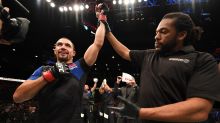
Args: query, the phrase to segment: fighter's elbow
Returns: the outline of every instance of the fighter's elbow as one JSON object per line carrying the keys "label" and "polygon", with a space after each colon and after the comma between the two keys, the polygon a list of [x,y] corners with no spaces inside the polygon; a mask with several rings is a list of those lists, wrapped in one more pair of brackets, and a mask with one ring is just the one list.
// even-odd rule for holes
{"label": "fighter's elbow", "polygon": [[97,43],[96,46],[98,49],[101,49],[103,45],[102,43]]}
{"label": "fighter's elbow", "polygon": [[13,101],[16,103],[22,103],[23,101],[21,97],[21,94],[20,94],[16,92],[13,94]]}
{"label": "fighter's elbow", "polygon": [[195,118],[196,118],[196,121],[200,122],[204,121],[208,119],[208,113],[202,113],[198,114]]}
{"label": "fighter's elbow", "polygon": [[100,41],[97,39],[96,43],[95,41],[94,44],[97,49],[101,49],[103,45],[103,43],[100,39]]}

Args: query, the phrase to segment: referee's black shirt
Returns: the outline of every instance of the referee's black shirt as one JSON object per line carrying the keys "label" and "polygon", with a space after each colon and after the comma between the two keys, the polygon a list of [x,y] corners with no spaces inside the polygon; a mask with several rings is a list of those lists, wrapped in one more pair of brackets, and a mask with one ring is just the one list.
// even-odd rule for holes
{"label": "referee's black shirt", "polygon": [[132,63],[134,63],[141,70],[140,83],[140,93],[138,103],[140,107],[156,107],[164,105],[178,102],[186,100],[187,98],[196,97],[206,98],[207,99],[220,101],[220,93],[219,89],[220,85],[217,63],[214,58],[214,57],[207,53],[199,52],[195,51],[194,46],[185,46],[183,49],[177,52],[162,54],[155,50],[134,50],[130,51],[130,55]]}

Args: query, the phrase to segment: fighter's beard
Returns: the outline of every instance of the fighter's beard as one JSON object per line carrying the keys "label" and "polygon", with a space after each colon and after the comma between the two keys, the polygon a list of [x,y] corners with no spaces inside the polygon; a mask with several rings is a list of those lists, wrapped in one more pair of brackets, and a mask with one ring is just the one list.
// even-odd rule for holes
{"label": "fighter's beard", "polygon": [[61,62],[67,62],[68,60],[68,58],[66,57],[62,57],[58,58],[58,61]]}

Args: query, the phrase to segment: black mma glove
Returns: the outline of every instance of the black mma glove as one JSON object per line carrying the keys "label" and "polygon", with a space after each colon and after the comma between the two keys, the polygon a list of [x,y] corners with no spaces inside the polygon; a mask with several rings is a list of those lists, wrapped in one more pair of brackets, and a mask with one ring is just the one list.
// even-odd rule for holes
{"label": "black mma glove", "polygon": [[135,104],[126,99],[121,96],[116,97],[120,100],[118,101],[120,101],[125,105],[122,107],[108,107],[109,109],[114,111],[120,115],[120,116],[125,117],[133,118],[135,119],[139,117],[139,113],[140,107],[139,107]]}
{"label": "black mma glove", "polygon": [[97,16],[98,20],[98,22],[97,26],[101,25],[100,24],[100,21],[105,25],[106,33],[111,32],[111,30],[107,21],[107,15],[106,15],[109,11],[109,9],[107,5],[108,4],[97,2],[96,9],[95,7],[96,14],[99,13]]}
{"label": "black mma glove", "polygon": [[66,64],[62,62],[63,63],[58,62],[54,65],[56,66],[50,66],[47,71],[45,71],[42,73],[44,78],[48,83],[52,82],[57,79],[61,77],[63,75],[69,74],[70,72],[68,65],[66,65]]}
{"label": "black mma glove", "polygon": [[107,21],[103,22],[104,26],[105,24],[106,33],[111,32],[111,29]]}

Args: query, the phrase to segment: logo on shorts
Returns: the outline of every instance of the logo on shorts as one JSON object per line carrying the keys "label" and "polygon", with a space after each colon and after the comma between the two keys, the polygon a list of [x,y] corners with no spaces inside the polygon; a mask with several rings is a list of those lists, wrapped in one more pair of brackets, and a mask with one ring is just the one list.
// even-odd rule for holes
{"label": "logo on shorts", "polygon": [[169,61],[176,61],[185,63],[189,63],[191,61],[189,59],[185,59],[177,58],[169,58]]}

